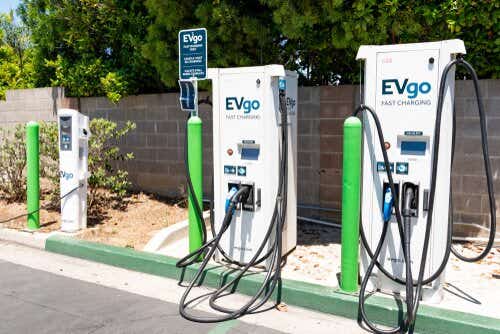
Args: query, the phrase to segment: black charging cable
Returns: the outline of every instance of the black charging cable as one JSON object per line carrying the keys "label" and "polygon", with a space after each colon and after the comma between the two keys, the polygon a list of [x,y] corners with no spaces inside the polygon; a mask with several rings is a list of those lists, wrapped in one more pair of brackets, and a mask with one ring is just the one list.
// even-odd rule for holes
{"label": "black charging cable", "polygon": [[[377,262],[387,235],[388,229],[390,222],[390,218],[386,221],[384,221],[381,235],[375,251],[372,255],[371,260],[366,270],[365,275],[362,280],[359,295],[359,311],[362,321],[374,332],[380,334],[393,334],[405,332],[412,322],[411,313],[410,313],[413,308],[413,293],[406,298],[406,313],[405,318],[401,324],[396,327],[384,330],[378,327],[368,319],[365,308],[366,296],[366,288],[374,268]],[[355,111],[354,116],[358,116],[358,114],[366,111],[370,114],[375,124],[379,141],[383,156],[385,170],[387,174],[392,195],[394,198],[393,204],[400,237],[403,246],[405,243],[405,230],[402,217],[400,210],[398,193],[396,192],[387,152],[385,145],[385,141],[379,119],[375,111],[368,106],[364,105],[360,105]],[[413,281],[411,275],[411,265],[409,259],[409,255],[407,247],[403,247],[403,255],[405,263],[406,273],[405,286],[411,286],[411,290],[407,289],[407,293],[413,290]]]}
{"label": "black charging cable", "polygon": [[[284,91],[280,91],[279,105],[281,114],[281,141],[279,165],[279,178],[277,195],[271,220],[263,240],[252,259],[246,263],[241,263],[230,258],[219,245],[220,240],[231,224],[234,210],[244,197],[248,196],[249,188],[242,185],[238,191],[230,198],[230,204],[223,220],[220,230],[216,234],[213,219],[213,197],[210,204],[211,224],[213,238],[209,241],[204,238],[205,242],[200,248],[184,257],[177,262],[177,267],[185,267],[198,261],[203,254],[204,258],[200,265],[195,276],[190,282],[181,299],[179,307],[180,314],[185,318],[192,321],[206,323],[218,322],[237,318],[243,315],[252,313],[264,305],[271,297],[276,287],[281,281],[282,233],[286,217],[288,161],[288,122],[286,108],[286,101]],[[217,249],[229,263],[236,264],[241,267],[238,272],[231,280],[215,291],[197,297],[186,302],[188,296],[194,286],[200,279],[206,267]],[[246,303],[241,308],[231,309],[218,305],[216,301],[234,292],[236,285],[249,269],[268,259],[266,276],[256,294]],[[206,297],[210,297],[209,303],[212,308],[226,314],[222,316],[205,317],[195,316],[187,312],[186,308],[192,303]],[[185,153],[185,161],[190,194],[195,196],[190,179],[188,162]],[[201,210],[195,197],[192,197],[199,210],[195,209],[196,215],[201,216]],[[261,255],[268,243],[270,246],[266,254]],[[185,148],[187,152],[187,134]]]}
{"label": "black charging cable", "polygon": [[[396,196],[394,204],[400,237],[403,242],[403,251],[406,269],[406,277],[404,281],[387,272],[379,262],[378,258],[387,234],[388,222],[384,222],[380,239],[375,252],[371,251],[361,224],[361,239],[370,259],[370,263],[363,279],[360,290],[359,305],[361,319],[373,332],[382,334],[404,332],[413,332],[421,295],[422,286],[430,283],[442,274],[445,268],[451,252],[463,261],[472,262],[479,261],[488,255],[494,243],[496,228],[496,209],[487,139],[486,119],[477,75],[472,66],[460,57],[448,63],[443,72],[440,82],[434,134],[433,153],[429,202],[426,227],[418,277],[415,283],[411,275],[411,265],[409,247],[410,239],[408,223],[404,222],[406,227],[401,228],[401,216],[397,196],[394,186],[380,123],[376,114],[370,107],[362,105],[356,110],[355,115],[363,111],[368,111],[374,119],[384,159],[384,163],[392,193]],[[448,221],[447,245],[443,259],[438,269],[431,275],[424,280],[424,274],[432,224],[435,197],[441,122],[447,78],[450,71],[456,65],[464,67],[472,77],[479,111],[483,157],[488,189],[490,213],[490,231],[487,245],[481,253],[471,258],[462,255],[452,246],[453,223],[451,209]],[[387,330],[380,329],[368,320],[364,307],[366,287],[374,267],[375,266],[389,278],[397,283],[406,285],[406,302],[407,308],[405,320],[400,326]],[[454,115],[452,155],[454,154],[455,130],[455,113]],[[405,215],[405,220],[409,221],[411,219]]]}

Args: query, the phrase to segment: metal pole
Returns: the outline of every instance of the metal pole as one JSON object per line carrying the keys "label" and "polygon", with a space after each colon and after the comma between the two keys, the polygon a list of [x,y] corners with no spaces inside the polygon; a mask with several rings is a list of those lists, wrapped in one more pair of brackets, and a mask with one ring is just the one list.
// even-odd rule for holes
{"label": "metal pole", "polygon": [[39,163],[39,124],[36,122],[29,122],[26,127],[26,136],[27,180],[27,213],[35,212],[27,216],[27,227],[31,230],[35,230],[40,228],[39,213],[38,211],[40,203]]}
{"label": "metal pole", "polygon": [[341,282],[340,286],[343,291],[350,292],[356,292],[358,288],[358,269],[359,247],[360,198],[361,158],[361,137],[362,133],[361,122],[357,117],[349,117],[344,123],[343,162],[342,211],[341,248]]}

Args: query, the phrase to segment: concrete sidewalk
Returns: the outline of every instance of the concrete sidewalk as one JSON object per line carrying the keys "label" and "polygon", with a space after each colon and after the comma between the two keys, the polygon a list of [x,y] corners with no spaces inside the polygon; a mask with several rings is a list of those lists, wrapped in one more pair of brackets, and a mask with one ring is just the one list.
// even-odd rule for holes
{"label": "concrete sidewalk", "polygon": [[[239,320],[216,324],[198,324],[186,321],[179,316],[177,302],[184,289],[179,287],[176,281],[87,261],[46,252],[7,242],[0,241],[0,271],[2,275],[0,282],[0,333],[144,333],[277,333],[281,332],[296,333],[364,333],[355,321],[292,307],[285,312],[274,310],[244,317]],[[241,296],[236,296],[229,301],[237,305],[247,299]],[[206,306],[198,305],[197,310],[207,310]],[[207,292],[206,288],[200,288],[198,293]]]}

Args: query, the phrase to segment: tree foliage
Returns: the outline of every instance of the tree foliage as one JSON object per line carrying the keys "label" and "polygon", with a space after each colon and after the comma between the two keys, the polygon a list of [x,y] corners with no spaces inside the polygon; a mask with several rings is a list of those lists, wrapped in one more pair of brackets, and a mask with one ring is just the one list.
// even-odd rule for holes
{"label": "tree foliage", "polygon": [[153,20],[148,29],[148,33],[144,47],[144,54],[156,67],[166,85],[171,87],[175,86],[178,75],[178,30],[196,27],[206,27],[208,32],[208,58],[209,66],[216,67],[241,66],[248,66],[278,62],[280,49],[279,45],[281,41],[280,35],[272,21],[272,12],[258,1],[210,1],[206,0],[198,1],[146,0],[146,5]]}
{"label": "tree foliage", "polygon": [[354,58],[361,44],[384,44],[422,42],[456,38],[464,39],[467,51],[466,59],[476,67],[481,78],[500,78],[500,39],[499,34],[500,2],[493,0],[423,0],[418,2],[410,0],[213,0],[23,0],[18,12],[31,32],[33,48],[34,80],[37,86],[63,85],[73,96],[107,95],[113,102],[128,94],[157,92],[177,88],[178,66],[178,53],[177,38],[179,30],[196,27],[206,27],[208,31],[209,66],[227,67],[280,63],[299,73],[300,83],[304,85],[334,84],[340,76],[340,83],[355,83],[359,81],[360,65]]}
{"label": "tree foliage", "polygon": [[356,82],[359,78],[359,66],[354,59],[358,48],[363,44],[388,44],[422,42],[458,38],[463,39],[466,45],[469,60],[477,69],[480,76],[484,78],[500,76],[498,60],[500,56],[500,38],[499,34],[500,2],[492,0],[467,0],[457,1],[453,0],[437,1],[426,0],[417,2],[409,0],[357,0],[353,1],[333,0],[316,1],[312,0],[298,1],[261,0],[271,8],[274,20],[282,34],[286,36],[292,52],[296,51],[296,59],[305,83],[328,84],[334,72],[340,74],[346,82]]}
{"label": "tree foliage", "polygon": [[287,68],[299,71],[301,83],[307,85],[332,84],[339,75],[344,83],[359,82],[359,65],[355,59],[357,50],[361,44],[386,44],[420,42],[459,38],[465,41],[469,60],[478,70],[481,78],[498,78],[500,74],[498,62],[500,55],[500,39],[499,34],[500,2],[492,0],[446,0],[442,1],[426,0],[417,2],[410,0],[270,0],[248,1],[227,0],[211,1],[206,0],[196,1],[146,0],[153,22],[148,29],[147,41],[144,47],[145,54],[160,72],[165,83],[170,86],[174,85],[177,74],[177,33],[179,29],[203,26],[208,28],[209,56],[209,66],[222,66],[254,65],[273,62],[285,64]]}
{"label": "tree foliage", "polygon": [[69,96],[83,96],[106,95],[115,102],[124,95],[160,91],[163,86],[156,71],[142,55],[142,44],[149,22],[148,14],[142,0],[78,0],[24,0],[18,11],[31,32],[35,50],[36,85],[40,86],[57,85],[64,86]]}
{"label": "tree foliage", "polygon": [[21,24],[15,23],[13,11],[6,15],[0,13],[0,99],[5,99],[5,92],[7,89],[24,88],[30,88],[34,86],[33,78],[32,53],[30,46],[30,38],[27,27]]}

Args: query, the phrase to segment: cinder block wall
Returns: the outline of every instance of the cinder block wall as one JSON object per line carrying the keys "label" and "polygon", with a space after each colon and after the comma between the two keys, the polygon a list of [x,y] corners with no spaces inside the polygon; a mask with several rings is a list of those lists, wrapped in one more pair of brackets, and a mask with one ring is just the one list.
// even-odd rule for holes
{"label": "cinder block wall", "polygon": [[[456,146],[452,177],[454,216],[455,221],[467,223],[480,223],[485,226],[489,226],[489,207],[481,145],[478,109],[474,91],[474,87],[472,81],[457,81],[455,97],[456,118]],[[496,207],[499,208],[496,217],[500,216],[500,93],[500,80],[481,80],[480,89],[483,96],[487,120],[488,138],[490,158],[496,193]],[[462,227],[463,233],[468,234],[467,228]]]}
{"label": "cinder block wall", "polygon": [[0,126],[12,126],[18,123],[24,123],[32,120],[45,121],[52,121],[56,120],[55,116],[58,108],[65,107],[66,99],[64,95],[64,89],[59,87],[51,87],[47,88],[8,90],[6,93],[6,101],[0,100]]}
{"label": "cinder block wall", "polygon": [[[115,121],[122,127],[127,120],[136,123],[136,129],[131,132],[120,145],[123,152],[133,152],[134,160],[123,163],[122,167],[128,170],[131,180],[136,190],[141,190],[167,196],[178,196],[184,194],[185,190],[184,149],[185,127],[187,114],[179,109],[178,94],[156,94],[126,97],[115,106],[104,97],[86,98],[81,99],[81,111],[93,118],[101,117]],[[204,122],[204,181],[205,189],[210,189],[211,176],[210,169],[212,162],[212,131],[211,114],[206,106],[200,106],[200,115]],[[201,97],[207,94],[202,93]]]}
{"label": "cinder block wall", "polygon": [[[103,117],[116,121],[121,125],[127,120],[135,122],[137,127],[120,145],[124,152],[134,152],[135,159],[124,164],[136,189],[168,196],[178,196],[184,193],[185,182],[183,158],[184,130],[186,114],[179,109],[177,94],[166,94],[128,96],[115,106],[104,97],[80,98],[81,111],[92,118]],[[298,161],[298,201],[304,203],[340,209],[341,199],[342,147],[342,125],[345,118],[351,115],[359,98],[359,86],[345,85],[337,87],[303,87],[299,88]],[[457,140],[453,176],[453,202],[456,222],[488,224],[488,206],[477,111],[472,83],[468,81],[457,81],[456,88]],[[78,107],[78,100],[64,97],[62,88],[43,88],[30,90],[7,91],[7,101],[0,101],[0,127],[30,120],[55,120],[55,111],[60,107]],[[488,122],[490,153],[496,189],[500,200],[500,80],[481,80],[481,86]],[[204,124],[204,183],[206,192],[211,189],[212,143],[212,119],[209,105],[202,105],[200,111]],[[200,99],[208,94],[201,92]]]}

